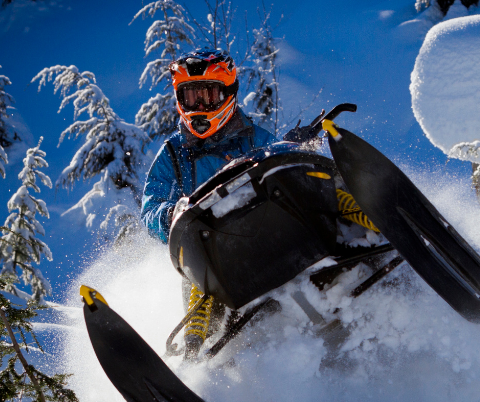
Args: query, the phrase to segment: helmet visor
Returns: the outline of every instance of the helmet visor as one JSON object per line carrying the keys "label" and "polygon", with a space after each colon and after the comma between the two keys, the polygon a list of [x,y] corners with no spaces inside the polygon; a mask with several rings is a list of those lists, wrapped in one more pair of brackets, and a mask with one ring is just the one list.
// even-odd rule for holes
{"label": "helmet visor", "polygon": [[192,112],[197,111],[202,111],[209,112],[217,110],[225,101],[228,96],[226,93],[226,87],[223,83],[210,81],[199,81],[195,82],[189,82],[179,85],[176,92],[177,98],[178,101],[184,110]]}

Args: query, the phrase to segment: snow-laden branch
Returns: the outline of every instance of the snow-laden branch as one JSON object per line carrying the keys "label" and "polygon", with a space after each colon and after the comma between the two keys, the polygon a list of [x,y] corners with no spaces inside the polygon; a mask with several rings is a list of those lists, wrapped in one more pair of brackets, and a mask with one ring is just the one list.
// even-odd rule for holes
{"label": "snow-laden branch", "polygon": [[[75,154],[69,165],[62,173],[55,185],[65,187],[73,185],[76,180],[91,178],[106,171],[108,175],[118,188],[129,187],[136,193],[140,191],[136,171],[141,162],[145,143],[149,141],[148,136],[139,128],[134,125],[125,122],[111,109],[110,102],[96,82],[95,77],[91,72],[80,73],[76,66],[56,66],[43,69],[31,82],[39,80],[39,88],[48,81],[54,81],[54,92],[60,91],[63,97],[59,111],[72,102],[74,109],[74,122],[60,134],[59,146],[66,136],[76,139],[81,136],[85,136],[85,142]],[[87,120],[78,120],[84,114],[89,115]]]}
{"label": "snow-laden branch", "polygon": [[5,168],[3,163],[7,164],[8,162],[8,158],[6,153],[1,145],[0,146],[0,177],[1,175],[4,179],[5,177]]}
{"label": "snow-laden branch", "polygon": [[175,16],[170,17],[166,16],[165,20],[159,20],[154,22],[147,31],[145,42],[145,52],[147,57],[153,50],[155,50],[162,45],[165,44],[165,48],[161,57],[165,57],[166,54],[171,54],[172,50],[175,50],[175,43],[185,42],[188,44],[194,46],[191,37],[194,37],[194,29],[186,22],[184,18],[175,17]]}
{"label": "snow-laden branch", "polygon": [[175,96],[170,80],[169,64],[176,59],[185,46],[192,47],[195,30],[187,21],[184,8],[172,0],[160,0],[146,5],[134,16],[133,21],[141,16],[146,19],[147,15],[152,18],[158,13],[160,19],[153,22],[147,31],[145,39],[145,57],[150,56],[158,52],[159,57],[147,64],[139,80],[139,85],[141,89],[150,78],[151,82],[150,91],[161,83],[165,84],[161,92],[142,105],[136,116],[136,124],[142,128],[151,138],[161,137],[169,135],[176,130],[178,118],[175,102]]}
{"label": "snow-laden branch", "polygon": [[232,22],[236,12],[236,9],[232,9],[231,1],[221,0],[215,0],[213,5],[209,0],[205,0],[208,11],[207,16],[207,21],[203,22],[193,17],[193,14],[187,9],[189,15],[197,29],[196,32],[199,32],[204,42],[208,47],[216,49],[221,48],[230,53],[230,48],[234,41],[234,38],[230,40]]}
{"label": "snow-laden branch", "polygon": [[58,65],[49,68],[45,68],[38,73],[31,81],[32,83],[38,80],[39,82],[38,91],[40,91],[42,86],[46,86],[46,82],[54,81],[54,93],[57,93],[60,89],[61,96],[65,98],[72,87],[82,88],[83,87],[96,82],[94,74],[87,71],[79,74],[78,68],[72,64],[70,67]]}
{"label": "snow-laden branch", "polygon": [[[145,55],[148,56],[163,46],[164,47],[160,54],[160,58],[149,64],[142,75],[140,82],[140,87],[144,84],[146,76],[151,75],[152,79],[152,87],[156,86],[159,82],[169,76],[168,71],[168,67],[171,62],[176,59],[177,53],[183,44],[193,46],[194,29],[185,20],[183,7],[171,0],[163,0],[161,1],[153,2],[142,8],[134,17],[132,21],[136,19],[141,15],[145,18],[145,13],[153,18],[157,11],[161,11],[163,19],[154,21],[147,31],[145,41]],[[152,63],[156,67],[152,68]]]}
{"label": "snow-laden branch", "polygon": [[277,60],[279,49],[277,45],[277,40],[273,36],[270,24],[270,13],[264,9],[262,19],[261,27],[253,30],[254,41],[250,50],[250,54],[247,58],[251,65],[242,68],[241,74],[247,77],[247,90],[252,89],[244,100],[244,106],[251,102],[252,106],[252,111],[248,114],[259,124],[265,126],[276,134],[278,130],[279,120],[278,112],[281,108],[279,95],[278,72]]}
{"label": "snow-laden branch", "polygon": [[9,78],[3,75],[0,75],[0,176],[5,177],[5,168],[4,164],[8,164],[8,158],[4,148],[9,146],[13,143],[14,139],[9,129],[8,130],[6,119],[8,119],[9,115],[7,112],[7,107],[11,106],[14,102],[13,97],[5,91],[5,87],[12,84]]}
{"label": "snow-laden branch", "polygon": [[158,136],[170,134],[172,130],[176,128],[179,116],[176,110],[176,98],[170,93],[165,95],[159,94],[149,99],[149,101],[142,105],[140,110],[135,117],[137,125],[143,130],[148,133],[158,133]]}
{"label": "snow-laden branch", "polygon": [[[170,62],[166,59],[158,59],[148,63],[146,67],[143,72],[139,81],[140,89],[144,85],[150,75],[152,81],[151,88],[152,89],[159,83],[163,80],[170,77],[170,73],[168,68],[165,68],[165,62]],[[171,86],[170,82],[167,87]]]}

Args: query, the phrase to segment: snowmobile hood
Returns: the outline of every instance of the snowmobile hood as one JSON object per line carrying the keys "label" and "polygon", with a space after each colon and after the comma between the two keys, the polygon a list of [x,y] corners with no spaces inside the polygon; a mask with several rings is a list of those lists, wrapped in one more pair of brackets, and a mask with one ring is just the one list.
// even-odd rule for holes
{"label": "snowmobile hood", "polygon": [[293,143],[282,142],[252,152],[231,162],[222,170],[196,190],[185,202],[184,211],[175,217],[170,233],[169,244],[172,262],[177,269],[203,292],[212,295],[230,308],[237,309],[269,291],[284,284],[306,268],[330,253],[335,248],[337,207],[334,180],[334,165],[331,160],[312,151],[308,151]]}

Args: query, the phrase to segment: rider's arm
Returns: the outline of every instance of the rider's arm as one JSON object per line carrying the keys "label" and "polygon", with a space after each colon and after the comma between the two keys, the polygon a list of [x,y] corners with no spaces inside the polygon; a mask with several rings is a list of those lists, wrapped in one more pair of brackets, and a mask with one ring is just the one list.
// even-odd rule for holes
{"label": "rider's arm", "polygon": [[254,126],[255,130],[255,137],[254,144],[255,148],[263,147],[269,145],[279,141],[273,134],[266,130],[258,126]]}
{"label": "rider's arm", "polygon": [[155,160],[150,168],[144,190],[142,202],[142,210],[141,214],[142,220],[148,229],[150,235],[158,238],[163,242],[167,244],[171,221],[171,214],[176,203],[181,196],[181,191],[177,182],[171,158],[164,143],[157,155]]}

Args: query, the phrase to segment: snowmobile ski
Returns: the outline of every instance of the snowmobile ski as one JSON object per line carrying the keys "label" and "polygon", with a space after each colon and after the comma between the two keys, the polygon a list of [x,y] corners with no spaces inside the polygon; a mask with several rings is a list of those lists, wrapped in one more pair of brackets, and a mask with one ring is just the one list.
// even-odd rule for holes
{"label": "snowmobile ski", "polygon": [[101,365],[111,382],[128,402],[202,402],[204,401],[193,392],[175,375],[155,352],[127,322],[108,306],[104,298],[93,289],[83,285],[79,291],[84,301],[84,317],[91,342],[98,359]]}
{"label": "snowmobile ski", "polygon": [[329,134],[330,148],[338,169],[346,185],[360,207],[381,232],[416,271],[436,292],[460,314],[469,321],[480,323],[480,257],[435,208],[399,168],[375,148],[354,134],[337,126],[332,121],[323,121],[323,127]]}

